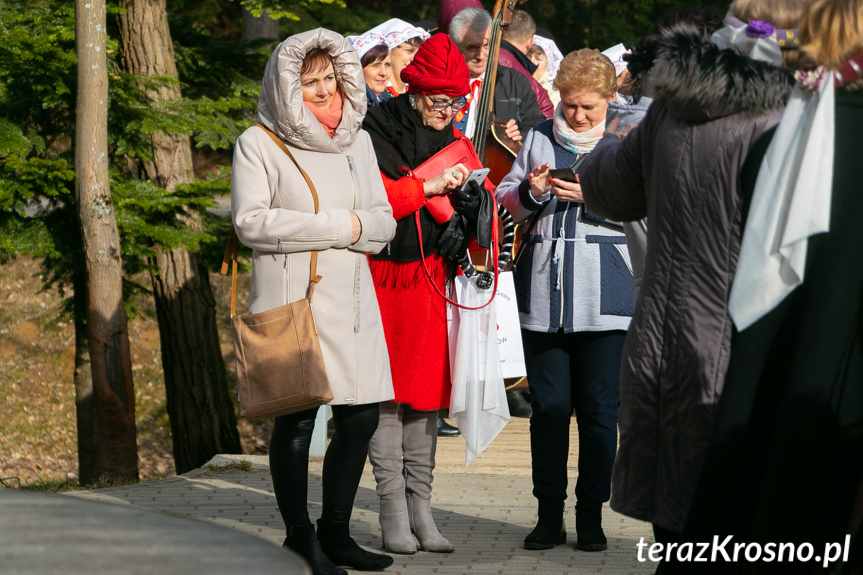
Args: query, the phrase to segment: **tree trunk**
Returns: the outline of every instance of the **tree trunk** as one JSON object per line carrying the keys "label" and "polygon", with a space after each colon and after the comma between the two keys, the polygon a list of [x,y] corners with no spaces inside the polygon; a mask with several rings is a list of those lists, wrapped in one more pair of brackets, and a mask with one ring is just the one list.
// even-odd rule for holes
{"label": "tree trunk", "polygon": [[[151,278],[159,326],[168,411],[172,432],[173,450],[177,472],[182,473],[201,466],[217,453],[242,453],[233,402],[228,391],[225,367],[221,352],[216,321],[215,303],[207,271],[200,263],[198,255],[181,248],[166,252],[158,249]],[[127,11],[120,15],[121,60],[129,73],[178,78],[164,0],[124,0],[121,4]],[[153,134],[153,160],[145,162],[142,167],[145,176],[167,190],[194,178],[190,140],[186,134]],[[182,98],[179,85],[170,83],[149,94],[154,108]],[[184,219],[188,226],[200,226],[199,217],[189,213]]]}
{"label": "tree trunk", "polygon": [[[243,7],[242,18],[242,26],[241,39],[246,42],[261,39],[267,39],[278,40],[279,36],[279,32],[278,21],[271,18],[264,12],[260,17],[253,16],[246,7]],[[275,43],[265,45],[270,51],[275,45]]]}
{"label": "tree trunk", "polygon": [[82,484],[90,484],[98,480],[98,474],[93,472],[96,467],[98,446],[94,432],[93,386],[86,329],[87,293],[87,279],[82,257],[81,265],[76,265],[73,269],[73,309],[75,332],[75,345],[74,378],[78,448],[79,479]]}
{"label": "tree trunk", "polygon": [[83,432],[93,434],[78,439],[84,443],[84,450],[93,453],[92,463],[88,458],[80,472],[81,484],[88,484],[98,480],[121,481],[136,481],[138,477],[134,395],[126,316],[122,291],[122,267],[119,235],[109,186],[107,133],[108,87],[106,52],[106,9],[104,0],[76,0],[76,50],[78,58],[78,84],[75,146],[76,190],[86,271],[86,299],[87,336],[92,384],[90,398],[84,388],[75,401],[85,409],[92,408],[92,415],[84,413],[84,420],[91,419],[92,427],[85,426]]}

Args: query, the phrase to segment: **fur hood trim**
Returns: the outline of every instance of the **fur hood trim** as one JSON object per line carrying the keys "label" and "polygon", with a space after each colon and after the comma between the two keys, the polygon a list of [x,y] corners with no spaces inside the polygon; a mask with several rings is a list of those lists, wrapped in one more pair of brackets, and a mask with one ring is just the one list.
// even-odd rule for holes
{"label": "fur hood trim", "polygon": [[[339,153],[351,145],[361,127],[367,106],[365,90],[365,82],[359,57],[350,42],[338,33],[323,28],[319,28],[289,37],[275,49],[266,66],[257,111],[259,122],[275,133],[288,144],[307,150],[332,153]],[[343,105],[342,117],[334,136],[330,138],[313,114],[304,106],[300,80],[300,71],[304,57],[312,48],[321,48],[327,51],[333,60],[335,73],[342,93]]]}
{"label": "fur hood trim", "polygon": [[665,31],[659,58],[648,78],[650,94],[657,100],[663,101],[672,114],[685,121],[702,122],[743,112],[758,113],[784,108],[794,84],[792,72],[738,54],[731,50],[721,50],[691,26],[679,25]]}

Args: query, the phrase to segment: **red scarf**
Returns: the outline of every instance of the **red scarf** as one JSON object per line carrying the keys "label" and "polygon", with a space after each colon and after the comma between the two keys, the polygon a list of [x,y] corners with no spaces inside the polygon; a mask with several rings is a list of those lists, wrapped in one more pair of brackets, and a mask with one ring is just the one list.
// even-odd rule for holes
{"label": "red scarf", "polygon": [[328,109],[311,105],[308,102],[304,101],[305,106],[309,109],[324,128],[331,139],[335,134],[336,129],[340,122],[342,117],[342,99],[340,91],[338,89]]}

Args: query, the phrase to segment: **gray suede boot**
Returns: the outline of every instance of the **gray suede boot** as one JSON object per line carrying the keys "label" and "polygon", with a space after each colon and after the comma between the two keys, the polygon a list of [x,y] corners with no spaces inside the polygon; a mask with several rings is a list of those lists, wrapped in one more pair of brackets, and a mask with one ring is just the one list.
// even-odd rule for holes
{"label": "gray suede boot", "polygon": [[382,533],[383,545],[385,550],[391,553],[406,554],[414,554],[417,550],[417,546],[411,531],[407,502],[403,493],[396,493],[380,497],[380,512],[379,517]]}
{"label": "gray suede boot", "polygon": [[421,549],[428,552],[445,553],[450,553],[454,551],[455,547],[451,542],[442,536],[435,525],[431,510],[430,500],[420,498],[416,496],[409,497],[411,512],[411,528],[419,541]]}

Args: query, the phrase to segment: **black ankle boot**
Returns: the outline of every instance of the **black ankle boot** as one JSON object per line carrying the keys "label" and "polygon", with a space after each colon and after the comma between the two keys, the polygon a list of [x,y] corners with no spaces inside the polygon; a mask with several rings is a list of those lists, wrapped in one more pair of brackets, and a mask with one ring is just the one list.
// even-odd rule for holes
{"label": "black ankle boot", "polygon": [[318,527],[317,536],[323,551],[334,564],[351,568],[361,571],[380,571],[392,565],[394,561],[389,555],[370,552],[363,549],[349,536],[349,523],[326,520],[322,518],[317,521]]}
{"label": "black ankle boot", "polygon": [[532,406],[526,399],[523,392],[518,390],[507,390],[506,393],[507,401],[510,415],[513,417],[530,418],[532,415]]}
{"label": "black ankle boot", "polygon": [[326,556],[321,548],[313,526],[310,522],[308,525],[298,526],[288,526],[286,538],[282,546],[294,551],[305,559],[311,568],[313,575],[347,575],[346,571],[337,567]]}
{"label": "black ankle boot", "polygon": [[547,497],[538,497],[538,521],[536,526],[524,540],[524,548],[530,550],[544,550],[553,548],[557,544],[563,544],[566,540],[566,533],[563,518],[564,500]]}
{"label": "black ankle boot", "polygon": [[460,431],[457,427],[453,426],[446,422],[442,416],[439,413],[437,416],[437,437],[455,437],[460,435]]}
{"label": "black ankle boot", "polygon": [[601,525],[602,515],[602,502],[588,499],[578,499],[576,506],[576,527],[577,541],[576,548],[581,551],[603,551],[607,549],[607,539],[604,533]]}

